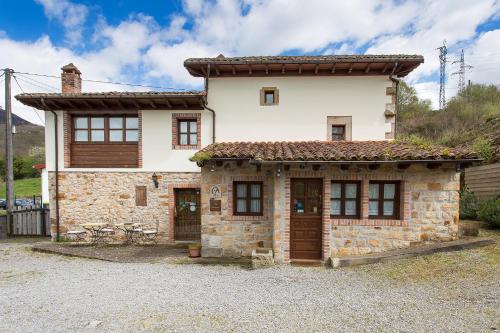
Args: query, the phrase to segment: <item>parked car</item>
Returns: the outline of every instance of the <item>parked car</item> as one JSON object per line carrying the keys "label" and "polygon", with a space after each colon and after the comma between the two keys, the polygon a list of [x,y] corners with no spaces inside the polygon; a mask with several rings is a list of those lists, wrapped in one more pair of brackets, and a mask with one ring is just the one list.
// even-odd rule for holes
{"label": "parked car", "polygon": [[5,211],[7,204],[6,199],[0,199],[0,209],[4,209]]}

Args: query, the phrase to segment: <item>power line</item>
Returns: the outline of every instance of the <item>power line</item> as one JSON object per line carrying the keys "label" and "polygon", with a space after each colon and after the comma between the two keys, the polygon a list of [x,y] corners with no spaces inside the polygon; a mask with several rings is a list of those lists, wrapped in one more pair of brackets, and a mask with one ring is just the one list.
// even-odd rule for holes
{"label": "power line", "polygon": [[[168,87],[158,86],[154,86],[138,84],[125,83],[121,82],[106,81],[100,80],[86,79],[82,79],[82,81],[87,82],[97,83],[110,84],[125,86],[139,87],[157,89],[163,89],[176,90],[189,91],[189,89],[179,88]],[[62,77],[51,75],[34,73],[22,72],[15,72],[19,74],[38,76],[41,77],[55,78],[59,79]]]}
{"label": "power line", "polygon": [[[30,109],[32,109],[42,124],[45,125],[44,119],[43,121],[40,116],[36,110],[34,108],[30,107]],[[11,76],[14,78],[14,79],[17,85],[22,92],[25,93],[23,89],[19,83],[16,76],[14,75]]]}
{"label": "power line", "polygon": [[57,88],[48,84],[36,80],[31,78],[28,76],[21,74],[17,73],[19,76],[23,78],[33,82],[44,86],[51,89],[52,90],[56,92],[59,92],[59,88]]}

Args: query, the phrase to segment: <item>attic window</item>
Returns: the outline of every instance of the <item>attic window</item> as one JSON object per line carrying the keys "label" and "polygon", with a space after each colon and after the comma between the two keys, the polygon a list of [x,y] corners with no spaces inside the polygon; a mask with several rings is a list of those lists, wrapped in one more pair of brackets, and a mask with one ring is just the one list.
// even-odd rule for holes
{"label": "attic window", "polygon": [[260,96],[260,105],[264,106],[271,105],[277,105],[279,101],[278,89],[275,87],[264,87],[261,89]]}

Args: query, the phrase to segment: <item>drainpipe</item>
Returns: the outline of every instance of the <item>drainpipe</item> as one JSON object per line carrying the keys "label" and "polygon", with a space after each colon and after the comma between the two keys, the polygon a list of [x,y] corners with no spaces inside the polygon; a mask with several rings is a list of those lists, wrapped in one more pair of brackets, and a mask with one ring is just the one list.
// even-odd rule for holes
{"label": "drainpipe", "polygon": [[396,91],[395,92],[396,96],[395,107],[395,121],[394,126],[395,124],[394,131],[394,139],[396,139],[398,114],[398,92],[399,80],[393,77],[393,75],[398,65],[398,62],[396,62],[394,67],[389,77],[390,80],[395,83],[396,87]]}
{"label": "drainpipe", "polygon": [[207,73],[205,79],[205,96],[203,99],[203,106],[204,108],[212,113],[212,143],[215,143],[216,139],[216,115],[215,111],[211,108],[207,106],[208,102],[208,89],[209,83],[208,85],[209,80],[210,68],[210,64],[208,64],[208,68]]}
{"label": "drainpipe", "polygon": [[[55,199],[56,221],[56,241],[60,241],[60,227],[59,204],[59,182],[58,151],[58,117],[57,113],[52,110],[50,110],[54,117],[54,124],[55,128],[54,132],[55,140]],[[48,107],[42,97],[41,102],[44,107],[48,109]]]}

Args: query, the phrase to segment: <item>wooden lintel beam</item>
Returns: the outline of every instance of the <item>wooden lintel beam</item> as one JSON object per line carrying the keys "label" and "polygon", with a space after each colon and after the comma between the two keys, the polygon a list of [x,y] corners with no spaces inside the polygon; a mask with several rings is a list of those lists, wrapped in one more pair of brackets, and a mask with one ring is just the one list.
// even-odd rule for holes
{"label": "wooden lintel beam", "polygon": [[49,103],[52,104],[53,108],[60,110],[64,109],[63,108],[61,104],[54,100],[48,100],[44,101],[49,105]]}
{"label": "wooden lintel beam", "polygon": [[336,66],[335,62],[332,66],[331,73],[334,74],[335,74]]}
{"label": "wooden lintel beam", "polygon": [[315,75],[317,75],[319,70],[319,66],[320,65],[316,64],[314,72]]}
{"label": "wooden lintel beam", "polygon": [[365,71],[365,73],[368,73],[370,71],[371,63],[369,63],[366,68]]}

